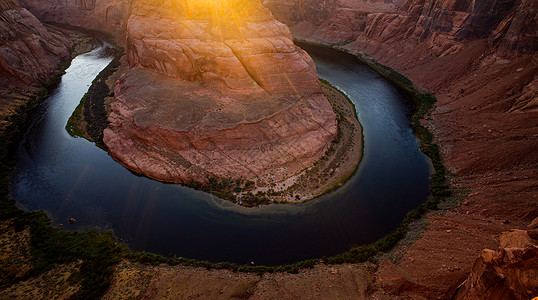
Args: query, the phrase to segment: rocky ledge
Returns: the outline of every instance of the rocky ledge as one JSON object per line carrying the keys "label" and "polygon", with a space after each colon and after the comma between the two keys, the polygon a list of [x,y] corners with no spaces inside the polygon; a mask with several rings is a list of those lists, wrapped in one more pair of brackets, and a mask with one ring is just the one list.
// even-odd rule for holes
{"label": "rocky ledge", "polygon": [[127,56],[130,69],[122,76],[115,88],[115,101],[111,104],[110,125],[105,131],[103,141],[113,157],[132,170],[162,181],[185,183],[194,182],[205,183],[211,178],[234,180],[248,180],[260,183],[278,182],[310,166],[322,156],[329,147],[337,132],[336,116],[321,90],[313,62],[305,52],[294,45],[287,26],[275,20],[259,1],[232,0],[215,2],[185,1],[139,1],[134,3],[127,25]]}
{"label": "rocky ledge", "polygon": [[503,233],[500,237],[500,244],[498,250],[484,249],[476,261],[468,278],[459,288],[454,298],[455,300],[484,298],[491,299],[530,299],[534,297],[538,294],[538,246],[537,242],[538,234],[538,217],[530,226],[532,230],[513,230]]}
{"label": "rocky ledge", "polygon": [[10,123],[9,118],[34,99],[41,90],[41,85],[52,78],[55,74],[59,62],[69,58],[69,50],[74,47],[74,43],[65,35],[69,35],[55,27],[42,24],[39,20],[26,9],[21,6],[18,0],[0,0],[0,131],[4,131]]}

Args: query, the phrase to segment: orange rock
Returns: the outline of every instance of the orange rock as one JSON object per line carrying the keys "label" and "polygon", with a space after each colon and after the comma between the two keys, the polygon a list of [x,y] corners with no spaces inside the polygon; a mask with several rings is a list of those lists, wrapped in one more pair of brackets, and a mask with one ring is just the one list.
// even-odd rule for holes
{"label": "orange rock", "polygon": [[305,52],[294,45],[288,28],[277,20],[257,1],[228,0],[225,14],[218,8],[208,6],[195,10],[189,9],[190,1],[166,1],[162,3],[143,1],[135,3],[127,25],[127,55],[131,67],[118,83],[115,90],[115,100],[111,105],[110,124],[104,133],[104,141],[112,156],[130,169],[159,180],[175,182],[206,181],[208,177],[256,179],[268,182],[285,178],[312,164],[327,150],[337,131],[335,114],[322,93],[313,62]]}
{"label": "orange rock", "polygon": [[[467,279],[458,289],[454,299],[474,299],[478,298],[497,299],[530,299],[538,293],[538,247],[534,241],[526,238],[521,239],[522,234],[526,231],[518,230],[505,233],[501,239],[501,248],[497,251],[485,249],[475,263],[471,273]],[[503,241],[510,236],[510,243]],[[514,240],[522,241],[514,244]]]}

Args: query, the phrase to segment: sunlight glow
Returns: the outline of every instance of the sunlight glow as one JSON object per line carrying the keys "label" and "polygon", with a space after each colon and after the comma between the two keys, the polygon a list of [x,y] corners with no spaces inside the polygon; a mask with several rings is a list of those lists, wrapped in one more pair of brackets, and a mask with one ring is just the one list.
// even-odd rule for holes
{"label": "sunlight glow", "polygon": [[244,29],[245,24],[251,16],[250,13],[257,10],[253,9],[257,2],[252,0],[185,0],[188,15],[196,19],[206,19],[213,30],[222,37],[229,34],[236,36],[240,35]]}

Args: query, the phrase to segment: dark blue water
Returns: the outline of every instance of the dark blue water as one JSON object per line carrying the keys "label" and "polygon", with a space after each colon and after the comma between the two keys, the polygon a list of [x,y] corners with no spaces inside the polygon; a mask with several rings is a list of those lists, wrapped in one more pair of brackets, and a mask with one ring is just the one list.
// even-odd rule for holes
{"label": "dark blue water", "polygon": [[[407,212],[425,201],[429,195],[429,165],[425,156],[419,151],[417,141],[409,125],[408,111],[400,94],[387,82],[349,55],[321,48],[308,48],[318,67],[319,75],[347,93],[357,107],[360,121],[364,128],[364,157],[355,176],[339,189],[302,205],[276,205],[252,208],[239,207],[208,194],[178,185],[161,183],[132,173],[109,157],[107,153],[84,139],[71,137],[64,129],[67,121],[94,78],[111,61],[111,57],[101,57],[101,49],[76,57],[55,92],[42,104],[19,145],[17,169],[12,181],[12,195],[18,202],[18,206],[26,210],[45,210],[55,226],[63,225],[64,230],[81,231],[93,229],[111,230],[132,249],[218,262],[225,261],[274,265],[340,253],[354,246],[374,241],[396,228]],[[66,224],[69,217],[78,219],[73,225]]]}

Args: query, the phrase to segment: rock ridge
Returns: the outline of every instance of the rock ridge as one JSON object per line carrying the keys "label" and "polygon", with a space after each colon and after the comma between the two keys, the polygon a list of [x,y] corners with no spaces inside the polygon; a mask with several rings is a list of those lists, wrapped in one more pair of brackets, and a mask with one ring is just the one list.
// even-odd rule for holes
{"label": "rock ridge", "polygon": [[[270,182],[283,179],[309,166],[325,152],[336,135],[336,116],[322,93],[313,62],[306,53],[294,45],[288,27],[274,19],[270,11],[257,0],[194,1],[189,0],[138,1],[98,0],[87,3],[37,0],[23,3],[42,20],[63,23],[111,32],[115,34],[119,43],[125,46],[128,70],[115,87],[115,102],[111,104],[110,125],[104,133],[104,142],[113,157],[130,168],[156,179],[175,182],[206,181],[208,176],[250,179],[255,178]],[[170,90],[170,86],[189,90],[189,93]],[[180,152],[176,158],[166,147]],[[191,103],[188,99],[195,99],[201,103]],[[166,95],[157,91],[168,91]],[[170,166],[178,167],[174,172]],[[146,86],[139,89],[135,85]]]}
{"label": "rock ridge", "polygon": [[[438,98],[431,119],[424,122],[433,133],[447,168],[455,177],[448,178],[456,193],[463,189],[470,192],[454,197],[462,199],[460,204],[450,204],[440,216],[433,214],[427,217],[428,227],[412,246],[404,247],[402,259],[395,263],[384,259],[376,273],[381,289],[394,297],[425,298],[429,299],[451,295],[468,275],[477,256],[485,248],[494,249],[500,234],[511,228],[521,228],[538,215],[536,198],[538,149],[538,78],[537,33],[538,1],[496,1],[410,0],[386,4],[368,1],[351,2],[343,0],[333,2],[265,0],[277,19],[289,25],[295,37],[314,42],[328,44],[376,61],[395,69],[413,81],[416,85],[433,93]],[[302,6],[307,15],[293,18],[274,9],[279,3]],[[317,8],[331,13],[324,13],[308,9],[320,3],[334,6]],[[505,290],[507,298],[512,295],[510,290]],[[475,296],[488,290],[481,289]]]}
{"label": "rock ridge", "polygon": [[538,247],[537,240],[530,236],[538,237],[538,231],[535,229],[530,231],[522,230],[513,230],[503,233],[500,238],[500,244],[498,250],[484,249],[480,255],[476,260],[469,276],[462,284],[459,288],[454,298],[454,300],[483,298],[492,299],[532,299],[538,292]]}
{"label": "rock ridge", "polygon": [[336,116],[322,93],[313,62],[305,52],[293,44],[291,34],[285,25],[275,20],[259,1],[229,0],[213,4],[190,1],[148,1],[134,2],[126,27],[127,58],[130,68],[115,87],[115,100],[111,105],[110,124],[104,133],[104,142],[113,157],[131,169],[159,180],[182,183],[194,181],[204,183],[211,177],[225,178],[230,180],[253,179],[266,183],[282,180],[311,165],[325,152],[336,135]]}
{"label": "rock ridge", "polygon": [[27,9],[23,8],[17,0],[1,0],[0,5],[0,114],[1,120],[0,129],[4,130],[9,123],[7,119],[21,107],[25,106],[32,97],[39,92],[42,84],[54,76],[58,65],[61,61],[69,58],[69,51],[74,45],[64,32],[51,26],[44,25],[33,15]]}

